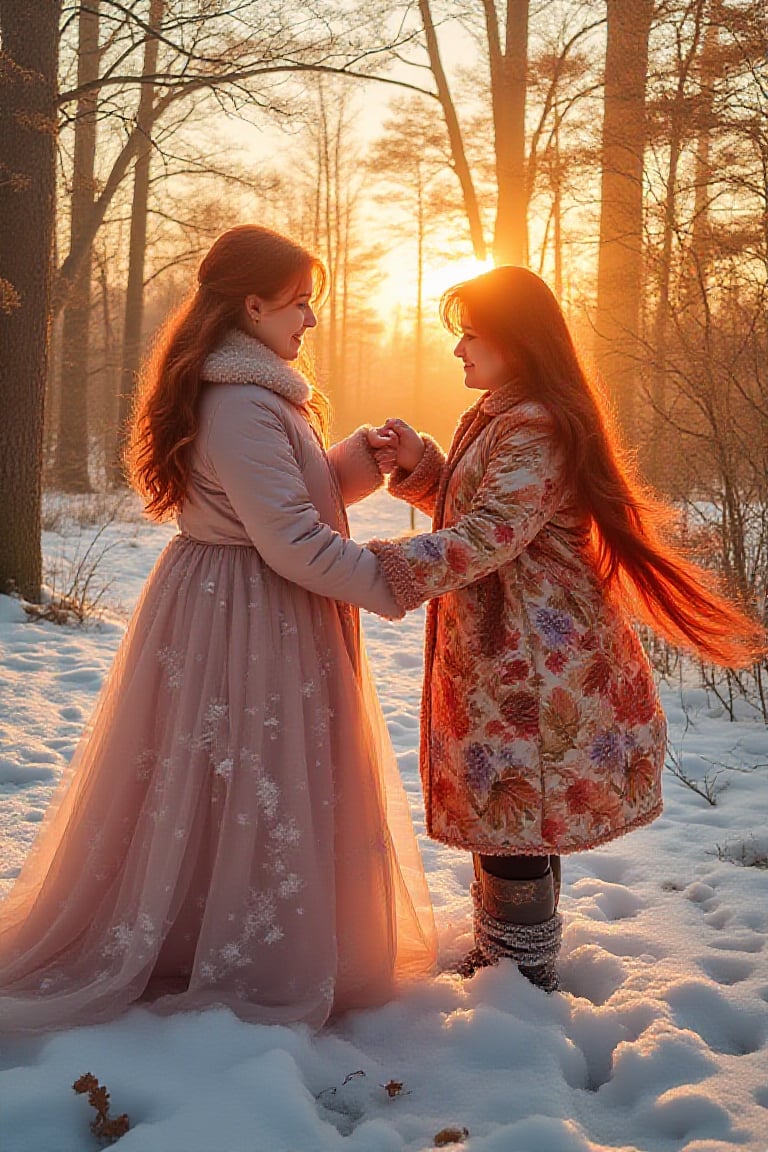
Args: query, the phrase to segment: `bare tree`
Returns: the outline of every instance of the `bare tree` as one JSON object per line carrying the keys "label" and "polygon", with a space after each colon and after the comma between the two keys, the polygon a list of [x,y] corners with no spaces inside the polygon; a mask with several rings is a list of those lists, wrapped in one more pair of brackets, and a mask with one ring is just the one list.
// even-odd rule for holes
{"label": "bare tree", "polygon": [[[496,218],[493,249],[497,262],[525,264],[527,260],[527,199],[525,185],[525,111],[528,51],[528,0],[511,0],[506,6],[503,43],[500,18],[495,0],[482,0],[490,73],[490,99],[493,121],[497,192]],[[430,66],[436,85],[451,145],[454,169],[461,185],[475,254],[479,260],[485,259],[486,248],[474,180],[465,154],[463,137],[440,54],[438,39],[430,0],[419,0],[419,8]]]}
{"label": "bare tree", "polygon": [[[89,248],[84,255],[81,268],[65,306],[63,316],[58,415],[53,472],[53,482],[61,491],[86,492],[91,490],[88,467],[87,381],[88,377],[91,310],[91,253]],[[74,149],[70,211],[70,246],[76,246],[93,206],[95,186],[95,164],[97,133],[98,89],[91,86],[99,74],[100,57],[99,38],[99,0],[92,0],[91,6],[81,5],[78,18],[78,85],[86,89],[77,104],[74,131]]]}
{"label": "bare tree", "polygon": [[166,0],[151,0],[144,51],[142,74],[145,80],[141,87],[136,126],[142,137],[135,161],[130,233],[128,276],[126,293],[122,357],[118,403],[118,424],[116,442],[116,453],[111,472],[113,482],[119,482],[123,477],[122,463],[135,391],[135,384],[142,351],[142,328],[145,266],[152,149],[152,136],[155,87],[151,80],[157,69],[160,37]]}
{"label": "bare tree", "polygon": [[[147,9],[127,8],[110,0],[103,0],[115,26],[98,76],[78,76],[76,87],[63,94],[62,104],[71,99],[94,100],[101,93],[101,117],[109,123],[125,123],[128,131],[104,176],[99,196],[91,202],[86,218],[79,211],[70,249],[59,270],[54,298],[54,313],[68,300],[82,259],[89,263],[89,249],[128,175],[133,174],[133,195],[130,207],[130,238],[123,336],[123,355],[118,404],[118,431],[110,474],[112,482],[121,482],[124,433],[130,416],[135,378],[142,350],[142,316],[152,155],[159,159],[161,135],[167,143],[175,128],[184,132],[194,105],[217,100],[236,112],[250,105],[283,107],[285,96],[276,99],[268,87],[276,78],[318,72],[352,74],[355,57],[367,57],[367,50],[357,52],[329,23],[305,21],[286,24],[279,0],[253,14],[249,5],[213,11],[201,0],[147,0]],[[77,452],[79,473],[87,472],[84,447],[87,442],[85,395],[86,372],[75,374],[73,404],[64,411],[70,422],[79,424],[77,437],[59,437],[62,446],[71,443]],[[129,111],[127,115],[122,102],[127,98]]]}
{"label": "bare tree", "polygon": [[[300,21],[286,21],[283,0],[276,0],[257,6],[244,2],[212,12],[206,0],[166,0],[163,28],[158,30],[138,14],[135,7],[109,0],[111,7],[121,14],[126,30],[124,39],[115,38],[112,56],[102,69],[102,75],[89,84],[77,84],[59,94],[60,107],[65,108],[94,88],[99,88],[107,116],[147,85],[154,89],[155,100],[143,102],[141,125],[137,115],[118,114],[126,124],[125,136],[103,179],[99,196],[95,199],[88,225],[61,263],[56,276],[53,303],[54,313],[60,311],[76,278],[81,263],[125,177],[146,144],[147,137],[174,107],[207,97],[232,114],[244,114],[244,110],[274,110],[291,115],[290,98],[275,86],[289,79],[324,74],[367,79],[374,78],[373,64],[393,48],[392,40],[371,21],[371,11],[359,13],[355,24],[352,8],[344,16],[348,26],[341,32],[336,8],[316,5],[316,11]],[[152,40],[159,41],[157,73],[147,74],[142,62]],[[408,82],[376,75],[377,81],[413,89]]]}
{"label": "bare tree", "polygon": [[483,0],[489,55],[498,193],[494,237],[494,251],[497,262],[525,265],[528,261],[528,230],[527,226],[528,192],[526,186],[526,131],[525,124],[528,60],[528,34],[529,0],[507,0],[504,24],[504,46],[502,50],[499,17],[494,0]]}
{"label": "bare tree", "polygon": [[[534,191],[543,148],[554,146],[552,131],[556,122],[560,127],[567,112],[566,105],[556,111],[557,97],[571,58],[580,42],[602,24],[602,17],[586,21],[572,12],[566,12],[561,23],[555,22],[557,46],[552,55],[551,82],[535,109],[529,106],[530,37],[528,0],[512,0],[504,6],[493,0],[482,0],[484,48],[488,63],[487,106],[490,112],[495,201],[493,251],[496,262],[526,264],[529,258],[528,209]],[[432,0],[419,0],[419,10],[428,60],[443,113],[451,149],[451,164],[461,187],[474,253],[479,260],[486,259],[487,247],[479,203],[477,171],[468,158],[465,137],[440,54],[437,25]],[[536,15],[544,24],[554,6],[545,3]]]}
{"label": "bare tree", "polygon": [[[578,252],[597,248],[592,238],[596,233],[599,215],[592,190],[599,176],[599,137],[596,120],[602,93],[602,84],[593,54],[584,47],[564,50],[573,33],[565,26],[546,37],[540,36],[530,54],[528,88],[530,104],[539,111],[532,130],[526,174],[526,187],[530,214],[546,215],[543,235],[530,238],[529,264],[542,275],[552,275],[555,293],[564,307],[568,308],[575,264],[581,294],[586,295],[589,278],[585,275],[583,256],[571,261],[569,248],[574,247]],[[567,217],[575,212],[578,223],[571,230],[566,226]]]}
{"label": "bare tree", "polygon": [[436,123],[430,109],[409,99],[400,99],[391,104],[391,114],[385,122],[383,134],[373,147],[369,156],[369,164],[372,177],[387,184],[386,202],[396,210],[414,239],[416,251],[416,285],[414,319],[414,356],[412,416],[418,427],[424,427],[428,416],[425,399],[425,365],[424,280],[427,243],[438,228],[461,210],[452,191],[448,168],[449,142],[444,126]]}
{"label": "bare tree", "polygon": [[449,138],[453,167],[461,186],[474,253],[478,260],[485,260],[487,252],[483,226],[474,181],[466,155],[462,133],[440,52],[438,37],[429,0],[419,0],[419,7],[430,68],[433,75]]}
{"label": "bare tree", "polygon": [[[768,87],[764,73],[768,15],[760,5],[670,0],[658,33],[655,66],[651,76],[653,135],[645,177],[659,204],[649,210],[646,231],[647,260],[657,275],[648,278],[647,311],[650,318],[642,351],[649,368],[646,400],[651,414],[651,452],[655,446],[660,478],[682,508],[685,543],[696,549],[745,604],[768,622],[768,377],[764,368],[768,360],[768,232],[764,226],[768,195]],[[768,720],[768,666],[763,658],[748,672],[737,673],[702,667],[703,682],[717,695],[733,718],[737,698],[750,700]]]}
{"label": "bare tree", "polygon": [[597,363],[615,397],[621,421],[627,429],[631,426],[638,378],[639,336],[643,282],[643,161],[647,135],[645,107],[649,39],[654,0],[606,0],[608,12],[602,152],[600,237],[595,325]]}
{"label": "bare tree", "polygon": [[677,233],[678,183],[683,150],[695,130],[695,98],[691,91],[691,80],[695,76],[704,38],[708,0],[693,0],[670,20],[674,36],[674,80],[670,91],[664,92],[657,104],[649,106],[650,118],[660,123],[667,159],[661,215],[661,240],[656,269],[656,303],[653,324],[654,365],[652,371],[652,386],[654,417],[647,460],[648,473],[655,482],[659,483],[664,458],[663,427],[660,415],[666,408],[667,376],[667,340],[673,272],[673,247]]}
{"label": "bare tree", "polygon": [[15,0],[0,0],[0,233],[0,508],[0,592],[14,589],[31,600],[39,597],[42,564],[40,543],[43,412],[47,366],[55,187],[57,74],[60,0],[33,0],[22,6]]}

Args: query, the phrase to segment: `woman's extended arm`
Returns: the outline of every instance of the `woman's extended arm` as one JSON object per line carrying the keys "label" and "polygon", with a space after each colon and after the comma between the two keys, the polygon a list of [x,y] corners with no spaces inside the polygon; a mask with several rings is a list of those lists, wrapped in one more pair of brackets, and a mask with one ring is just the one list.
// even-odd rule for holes
{"label": "woman's extended arm", "polygon": [[322,596],[355,604],[388,618],[399,618],[403,614],[394,600],[374,555],[366,548],[344,537],[323,522],[310,498],[284,424],[272,407],[254,398],[245,397],[235,410],[220,406],[212,415],[206,446],[207,457],[233,509],[265,563],[284,578]]}
{"label": "woman's extended arm", "polygon": [[506,564],[525,549],[555,512],[561,501],[564,482],[564,462],[547,425],[540,418],[520,422],[519,410],[514,417],[499,417],[488,466],[468,510],[452,527],[395,541],[373,541],[367,546],[378,555],[401,609],[410,610],[430,598],[471,584]]}

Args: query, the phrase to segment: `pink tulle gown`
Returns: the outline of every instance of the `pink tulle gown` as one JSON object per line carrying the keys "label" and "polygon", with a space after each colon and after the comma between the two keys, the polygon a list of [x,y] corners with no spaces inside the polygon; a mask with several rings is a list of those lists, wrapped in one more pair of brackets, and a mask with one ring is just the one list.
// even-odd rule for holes
{"label": "pink tulle gown", "polygon": [[309,393],[305,379],[252,338],[234,332],[208,362],[190,489],[180,520],[181,533],[163,551],[144,589],[96,710],[14,888],[0,908],[0,1032],[34,1031],[107,1020],[138,1000],[165,1012],[224,1003],[249,1022],[323,1024],[333,1012],[381,1003],[391,996],[396,978],[425,974],[434,961],[434,929],[427,890],[404,792],[362,650],[356,603],[389,616],[398,614],[373,555],[348,539],[343,505],[371,490],[380,479],[361,433],[324,453],[302,407]]}

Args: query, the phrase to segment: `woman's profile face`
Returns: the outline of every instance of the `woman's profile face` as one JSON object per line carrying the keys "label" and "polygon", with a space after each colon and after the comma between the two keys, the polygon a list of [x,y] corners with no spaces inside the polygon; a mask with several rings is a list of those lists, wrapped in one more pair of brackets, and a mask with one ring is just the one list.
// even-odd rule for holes
{"label": "woman's profile face", "polygon": [[318,323],[311,304],[313,285],[312,274],[308,272],[289,294],[272,301],[253,295],[246,297],[245,306],[248,331],[284,360],[293,360],[298,356],[305,331]]}
{"label": "woman's profile face", "polygon": [[462,335],[454,350],[454,355],[463,361],[465,384],[467,388],[492,391],[498,390],[506,385],[511,379],[513,374],[508,363],[502,354],[491,343],[477,334],[468,319],[462,325]]}

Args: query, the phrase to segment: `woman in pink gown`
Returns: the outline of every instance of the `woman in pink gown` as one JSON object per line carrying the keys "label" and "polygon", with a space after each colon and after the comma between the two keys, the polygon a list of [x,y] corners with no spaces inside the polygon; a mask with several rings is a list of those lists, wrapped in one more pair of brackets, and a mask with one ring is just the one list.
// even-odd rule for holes
{"label": "woman in pink gown", "polygon": [[365,660],[357,607],[395,618],[401,614],[372,553],[349,539],[345,505],[364,497],[383,481],[372,450],[383,446],[373,430],[361,429],[329,450],[325,444],[326,401],[291,363],[299,356],[304,331],[317,323],[311,306],[325,273],[312,254],[268,229],[246,225],[221,235],[200,265],[197,290],[170,320],[146,367],[134,431],[131,463],[133,479],[154,519],[176,515],[180,531],[161,554],[147,583],[90,723],[14,888],[0,909],[0,1031],[33,1031],[106,1020],[140,1000],[163,1012],[225,1003],[246,1021],[322,1025],[333,1012],[381,1003],[392,995],[395,979],[428,973],[436,951],[431,909],[406,799]]}

